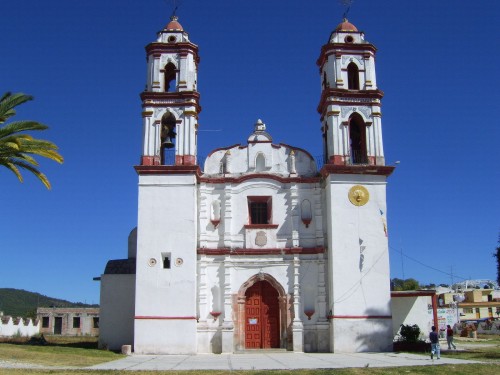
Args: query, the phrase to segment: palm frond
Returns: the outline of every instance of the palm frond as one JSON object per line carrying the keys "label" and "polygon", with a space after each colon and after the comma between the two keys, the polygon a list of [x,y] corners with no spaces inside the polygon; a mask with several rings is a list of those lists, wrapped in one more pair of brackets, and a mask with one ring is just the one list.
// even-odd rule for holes
{"label": "palm frond", "polygon": [[[22,183],[23,180],[20,169],[24,169],[33,173],[48,189],[52,188],[46,176],[37,169],[38,163],[34,156],[41,156],[57,162],[62,163],[64,159],[58,152],[58,147],[53,143],[49,141],[35,138],[30,135],[22,132],[30,131],[47,130],[47,126],[35,121],[16,121],[5,125],[0,128],[0,165],[4,166],[15,174]],[[2,124],[9,118],[16,114],[15,107],[25,102],[33,99],[33,97],[22,93],[13,94],[9,92],[0,97],[0,124]]]}
{"label": "palm frond", "polygon": [[45,130],[49,127],[36,121],[17,121],[7,124],[0,128],[0,139],[7,136],[26,131],[41,130]]}
{"label": "palm frond", "polygon": [[[9,164],[11,165],[11,168],[4,164],[8,168],[14,172],[17,175],[21,182],[23,182],[23,180],[18,168],[17,167],[27,170],[34,174],[47,188],[47,189],[51,189],[51,186],[49,181],[45,174],[44,174],[35,167],[22,160],[18,159],[14,160],[11,160]],[[15,172],[12,168],[16,169],[18,173]]]}
{"label": "palm frond", "polygon": [[9,118],[16,114],[15,107],[28,101],[33,99],[33,97],[22,93],[17,93],[13,94],[9,92],[5,93],[0,100],[0,123],[3,123]]}

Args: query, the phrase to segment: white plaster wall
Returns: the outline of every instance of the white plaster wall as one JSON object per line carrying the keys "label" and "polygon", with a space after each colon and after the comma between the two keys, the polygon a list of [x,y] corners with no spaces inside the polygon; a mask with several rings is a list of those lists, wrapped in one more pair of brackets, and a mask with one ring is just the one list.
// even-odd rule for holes
{"label": "white plaster wall", "polygon": [[[203,183],[200,188],[200,213],[199,217],[200,227],[199,248],[213,248],[226,247],[228,242],[231,248],[259,248],[255,243],[255,234],[263,229],[245,229],[244,225],[249,224],[248,196],[272,196],[272,224],[279,224],[278,229],[265,229],[268,234],[268,243],[260,248],[279,248],[292,247],[292,231],[298,231],[298,247],[313,247],[323,245],[322,234],[322,225],[321,196],[317,194],[318,184],[312,183],[281,183],[277,181],[259,177],[235,185],[228,183],[228,185]],[[301,203],[305,200],[310,201],[312,220],[308,227],[301,221]],[[211,212],[212,202],[217,201],[221,202],[220,222],[216,228],[211,222]],[[297,196],[292,203],[290,192],[292,187],[297,189]],[[229,199],[231,211],[227,212],[225,203]]]}
{"label": "white plaster wall", "polygon": [[333,352],[338,353],[371,352],[377,352],[392,351],[392,323],[390,319],[343,319],[341,320],[335,319],[333,323]]}
{"label": "white plaster wall", "polygon": [[[198,347],[198,352],[220,352],[220,331],[226,319],[224,305],[224,298],[226,282],[224,268],[229,259],[231,266],[229,287],[231,296],[236,296],[241,287],[252,277],[260,273],[270,274],[282,286],[286,294],[294,295],[293,274],[293,256],[271,255],[255,256],[249,256],[228,257],[222,256],[203,256],[204,269],[200,271],[204,279],[199,281],[205,286],[199,291],[199,299],[204,302],[199,306]],[[320,278],[320,266],[324,275],[324,263],[321,256],[313,255],[302,255],[299,269],[300,287],[299,291],[300,296],[299,318],[309,333],[305,342],[309,349],[327,351],[329,346],[327,334],[328,330],[327,314],[325,300],[324,277]],[[305,313],[306,309],[315,311],[310,321]],[[210,314],[213,310],[221,313],[217,320]],[[231,310],[231,321],[237,319],[236,313]],[[282,332],[282,337],[286,337],[287,332]]]}
{"label": "white plaster wall", "polygon": [[18,336],[29,337],[38,334],[40,331],[40,327],[41,323],[39,321],[36,325],[32,319],[21,319],[16,325],[12,317],[8,317],[7,323],[0,321],[0,337],[7,337]]}
{"label": "white plaster wall", "polygon": [[[141,175],[139,179],[138,243],[137,258],[135,341],[134,346],[135,353],[145,353],[184,354],[196,352],[196,273],[197,205],[196,178],[192,175],[145,176]],[[169,253],[171,258],[170,270],[163,268],[162,253]],[[172,334],[174,328],[179,328],[183,334]]]}
{"label": "white plaster wall", "polygon": [[[255,161],[258,153],[262,153],[266,159],[266,169],[257,173],[270,173],[287,176],[291,173],[290,166],[290,153],[293,149],[295,153],[295,166],[297,175],[304,176],[313,176],[317,171],[315,162],[309,154],[302,150],[283,145],[273,145],[270,143],[257,143],[246,146],[237,146],[226,149],[216,150],[205,159],[204,170],[204,175],[220,175],[220,163],[229,159],[229,175],[239,175],[252,172],[255,173]],[[230,154],[226,155],[229,150]]]}
{"label": "white plaster wall", "polygon": [[[384,227],[386,216],[385,176],[345,175],[331,175],[326,179],[325,196],[325,204],[328,209],[326,227],[327,231],[329,266],[329,289],[330,293],[329,304],[333,316],[340,318],[334,318],[332,336],[334,340],[332,344],[333,350],[351,351],[368,350],[369,346],[360,345],[358,340],[366,334],[366,327],[376,326],[380,342],[377,347],[389,347],[389,342],[382,341],[392,339],[392,324],[390,319],[378,320],[364,317],[391,316],[388,243]],[[370,199],[364,206],[357,207],[350,202],[348,196],[349,189],[359,183],[369,191]]]}
{"label": "white plaster wall", "polygon": [[391,298],[393,322],[392,332],[394,337],[398,334],[401,325],[418,325],[421,331],[421,338],[424,339],[428,338],[428,334],[430,331],[433,324],[433,318],[432,309],[427,308],[432,304],[432,297],[428,296],[421,296],[417,297],[395,297]]}
{"label": "white plaster wall", "polygon": [[99,347],[111,350],[120,350],[122,345],[132,345],[134,340],[135,280],[135,275],[125,274],[102,274],[101,279],[100,302],[99,331]]}

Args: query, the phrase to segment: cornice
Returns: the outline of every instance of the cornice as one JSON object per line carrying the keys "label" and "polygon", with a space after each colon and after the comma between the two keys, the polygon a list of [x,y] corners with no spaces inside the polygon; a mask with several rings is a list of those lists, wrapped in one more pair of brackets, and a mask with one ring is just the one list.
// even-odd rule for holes
{"label": "cornice", "polygon": [[[384,97],[384,92],[378,89],[374,90],[353,90],[332,88],[322,90],[320,101],[317,108],[318,113],[322,114],[327,106],[331,104],[344,105],[362,105],[371,106],[375,105],[380,106],[381,104],[380,100]],[[341,98],[344,100],[336,100],[336,98]],[[349,101],[350,97],[353,101]],[[372,100],[378,100],[376,102]]]}
{"label": "cornice", "polygon": [[240,176],[236,177],[224,176],[211,177],[205,176],[201,176],[199,179],[200,182],[214,184],[221,184],[240,183],[249,180],[263,178],[277,181],[281,183],[320,183],[320,177],[302,177],[298,176],[292,177],[285,177],[271,174],[257,173],[252,174],[247,174]]}
{"label": "cornice", "polygon": [[387,177],[391,175],[395,168],[394,166],[388,166],[366,165],[342,165],[328,164],[324,164],[320,171],[321,175],[325,178],[332,174],[353,174],[376,175],[382,175]]}
{"label": "cornice", "polygon": [[371,53],[375,56],[377,49],[373,44],[368,43],[364,44],[350,43],[329,43],[322,46],[320,55],[316,63],[320,67],[325,63],[326,57],[332,54],[339,52],[343,55],[354,54],[360,54]]}
{"label": "cornice", "polygon": [[269,249],[253,248],[238,249],[220,248],[198,248],[197,251],[198,255],[221,255],[242,256],[255,255],[259,256],[266,255],[286,255],[301,254],[305,255],[314,254],[325,254],[325,248],[321,246],[318,247],[306,248],[301,247],[291,248],[273,248]]}
{"label": "cornice", "polygon": [[189,42],[169,43],[155,42],[148,44],[145,48],[147,55],[167,53],[182,53],[184,54],[188,53],[192,53],[195,58],[195,62],[198,63],[200,59],[198,55],[198,46],[194,44]]}
{"label": "cornice", "polygon": [[201,173],[200,169],[198,165],[192,165],[188,166],[180,165],[142,165],[138,166],[133,166],[138,175],[169,175],[190,174],[194,174],[198,178]]}

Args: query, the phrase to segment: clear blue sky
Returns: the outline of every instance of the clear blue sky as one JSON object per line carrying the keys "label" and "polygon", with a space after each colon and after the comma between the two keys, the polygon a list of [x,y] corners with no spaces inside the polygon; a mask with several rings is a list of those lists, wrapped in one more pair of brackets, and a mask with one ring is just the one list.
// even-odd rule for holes
{"label": "clear blue sky", "polygon": [[[99,303],[99,283],[91,280],[102,273],[108,259],[126,258],[128,233],[137,223],[137,176],[132,166],[139,163],[142,121],[139,94],[145,86],[146,68],[144,46],[155,40],[156,32],[168,23],[173,6],[163,0],[104,0],[66,1],[16,0],[2,3],[0,78],[0,91],[24,92],[35,96],[35,100],[20,107],[16,119],[35,119],[51,127],[43,136],[57,143],[66,161],[61,165],[45,160],[40,163],[54,187],[48,192],[37,179],[26,173],[23,185],[8,170],[0,170],[2,213],[0,217],[0,287],[20,288],[74,301]],[[385,150],[387,162],[401,161],[388,184],[388,220],[392,277],[413,277],[423,283],[450,283],[452,271],[456,278],[496,278],[496,265],[492,256],[500,229],[499,168],[500,52],[500,2],[491,0],[443,0],[437,1],[355,0],[348,17],[378,49],[376,64],[379,88],[385,92],[382,108]],[[203,110],[200,115],[199,152],[201,156],[218,147],[245,142],[257,118],[262,118],[275,141],[305,148],[314,156],[322,154],[319,116],[316,111],[320,94],[320,78],[316,64],[320,49],[342,17],[343,9],[339,1],[257,0],[183,0],[177,13],[181,24],[200,49],[199,88]]]}

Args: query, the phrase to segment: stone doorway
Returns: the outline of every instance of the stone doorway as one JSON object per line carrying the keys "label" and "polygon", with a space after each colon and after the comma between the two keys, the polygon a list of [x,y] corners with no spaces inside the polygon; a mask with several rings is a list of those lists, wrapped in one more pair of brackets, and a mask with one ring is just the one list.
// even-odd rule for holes
{"label": "stone doorway", "polygon": [[291,331],[292,313],[291,314],[292,298],[277,281],[269,274],[260,273],[253,276],[240,287],[235,304],[233,305],[235,329],[235,350],[280,348],[289,350],[293,347]]}

